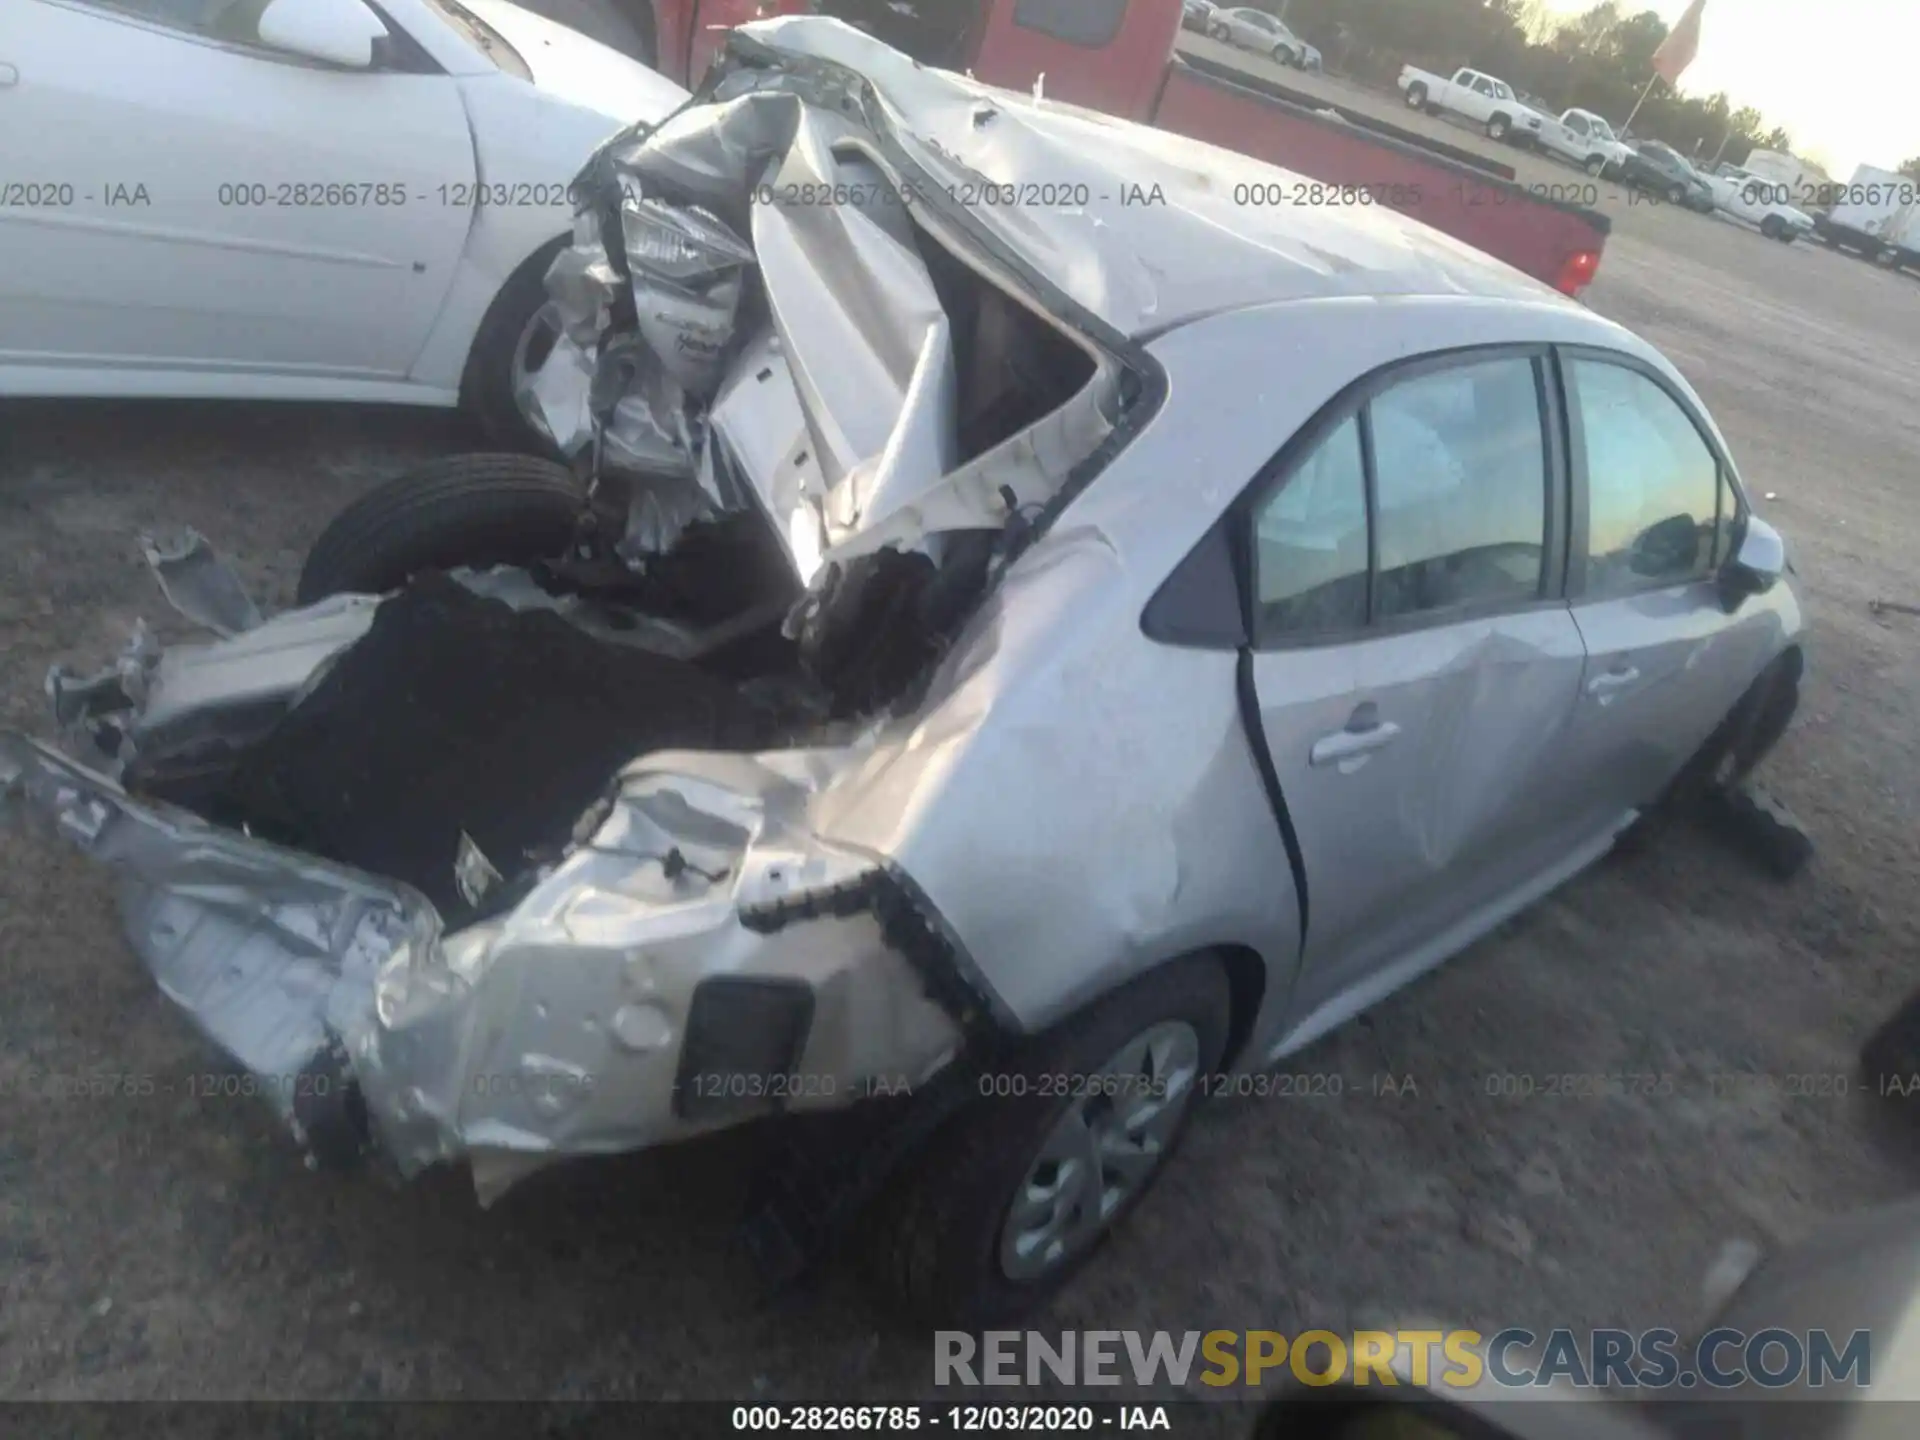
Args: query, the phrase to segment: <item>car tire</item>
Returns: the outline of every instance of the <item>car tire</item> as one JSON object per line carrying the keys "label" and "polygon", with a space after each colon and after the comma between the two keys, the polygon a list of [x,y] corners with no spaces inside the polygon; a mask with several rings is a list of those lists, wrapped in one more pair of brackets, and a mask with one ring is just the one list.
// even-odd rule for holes
{"label": "car tire", "polygon": [[1599,155],[1592,155],[1586,161],[1584,167],[1586,173],[1595,178],[1599,178],[1605,175],[1608,164],[1606,157]]}
{"label": "car tire", "polygon": [[1225,25],[1215,25],[1208,30],[1209,37],[1219,42],[1230,43],[1229,33]]}
{"label": "car tire", "polygon": [[1760,226],[1760,232],[1766,238],[1774,240],[1781,240],[1786,229],[1785,223],[1777,216],[1770,215],[1763,217]]}
{"label": "car tire", "polygon": [[381,594],[397,589],[415,574],[433,570],[527,563],[564,554],[574,538],[585,503],[585,489],[571,472],[556,462],[520,454],[469,454],[434,460],[378,486],[339,512],[310,549],[295,594],[302,606],[341,593]]}
{"label": "car tire", "polygon": [[1674,184],[1667,189],[1667,196],[1670,202],[1684,205],[1687,199],[1686,189],[1682,185]]}
{"label": "car tire", "polygon": [[1761,672],[1655,802],[1646,808],[1615,844],[1622,853],[1640,853],[1660,837],[1683,815],[1711,812],[1722,806],[1723,797],[1738,794],[1787,730],[1798,706],[1799,686],[1805,667],[1804,653],[1796,646],[1782,653]]}
{"label": "car tire", "polygon": [[1486,133],[1489,138],[1497,142],[1504,141],[1510,133],[1511,123],[1507,116],[1496,114],[1489,118],[1486,127]]}
{"label": "car tire", "polygon": [[1409,86],[1406,92],[1406,102],[1410,109],[1421,110],[1426,108],[1427,94],[1427,89],[1425,85],[1417,82]]}
{"label": "car tire", "polygon": [[559,236],[523,262],[497,294],[475,336],[461,384],[461,403],[492,448],[557,459],[554,443],[525,415],[516,395],[516,368],[524,363],[536,368],[560,330],[550,310],[544,278],[567,239]]}
{"label": "car tire", "polygon": [[1270,57],[1275,63],[1285,68],[1304,68],[1303,60],[1296,57],[1290,49],[1284,45],[1276,45],[1272,51]]}
{"label": "car tire", "polygon": [[1812,838],[1785,804],[1766,790],[1747,781],[1729,789],[1710,791],[1701,811],[1710,828],[1776,880],[1783,883],[1794,879],[1814,857],[1815,847]]}
{"label": "car tire", "polygon": [[[879,1200],[866,1245],[870,1274],[892,1303],[914,1320],[931,1326],[973,1329],[1009,1322],[1039,1307],[1090,1258],[1157,1180],[1188,1128],[1206,1076],[1222,1062],[1232,1014],[1227,976],[1219,960],[1202,954],[1163,965],[1121,987],[1023,1048],[1020,1055],[981,1078],[1009,1082],[1010,1094],[984,1093],[944,1127]],[[1098,1203],[1115,1207],[1053,1255],[1049,1244],[1030,1257],[1021,1255],[1015,1208],[1020,1199],[1049,1183],[1034,1178],[1047,1173],[1070,1201],[1064,1161],[1049,1161],[1046,1150],[1098,1105],[1114,1111],[1113,1099],[1044,1090],[1040,1082],[1051,1076],[1100,1076],[1149,1036],[1184,1037],[1177,1077],[1183,1099],[1167,1130],[1148,1168],[1116,1202],[1103,1189]],[[1059,1223],[1061,1201],[1055,1200],[1052,1220],[1024,1232],[1031,1236]],[[1074,1204],[1066,1228],[1086,1209]],[[1089,1140],[1095,1154],[1112,1154]],[[1084,1127],[1101,1134],[1097,1120]]]}

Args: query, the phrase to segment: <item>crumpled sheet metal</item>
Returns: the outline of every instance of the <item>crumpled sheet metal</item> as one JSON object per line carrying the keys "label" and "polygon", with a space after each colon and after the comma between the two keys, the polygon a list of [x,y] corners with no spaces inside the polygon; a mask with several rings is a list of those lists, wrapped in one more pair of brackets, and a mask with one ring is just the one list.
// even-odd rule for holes
{"label": "crumpled sheet metal", "polygon": [[400,945],[431,950],[440,924],[425,899],[385,881],[219,829],[184,811],[152,802],[134,802],[113,782],[16,733],[0,731],[0,820],[21,804],[52,822],[62,837],[119,874],[126,934],[163,989],[218,1046],[263,1080],[262,1092],[290,1124],[302,1079],[314,1061],[366,1029],[372,1019],[377,970]]}
{"label": "crumpled sheet metal", "polygon": [[726,350],[733,336],[745,271],[754,264],[754,250],[718,218],[698,208],[676,207],[654,199],[629,195],[621,203],[621,222],[639,334],[664,369],[696,402],[709,400],[720,383]]}
{"label": "crumpled sheet metal", "polygon": [[141,536],[142,552],[168,602],[185,618],[224,637],[259,626],[263,615],[238,576],[201,533],[189,528],[164,537]]}
{"label": "crumpled sheet metal", "polygon": [[602,241],[599,220],[591,210],[576,217],[572,243],[558,252],[543,282],[566,337],[579,347],[591,347],[608,326],[623,282],[608,259]]}
{"label": "crumpled sheet metal", "polygon": [[1275,301],[1325,292],[1351,273],[1357,292],[1379,293],[1383,276],[1403,277],[1407,293],[1470,293],[1491,288],[1545,299],[1549,290],[1479,251],[1379,205],[1365,209],[1359,229],[1350,205],[1282,206],[1262,212],[1233,200],[1239,186],[1297,185],[1305,177],[1243,154],[1082,108],[1008,93],[955,73],[926,67],[848,24],[815,15],[753,21],[738,32],[767,45],[847,66],[869,79],[891,117],[896,138],[942,183],[960,187],[1056,187],[1070,198],[1062,204],[979,205],[973,215],[1074,299],[1126,335],[1144,337],[1204,314],[1245,305],[1252,296]]}
{"label": "crumpled sheet metal", "polygon": [[[934,486],[955,464],[957,379],[948,318],[913,240],[904,207],[877,166],[856,156],[837,156],[830,147],[847,136],[846,120],[808,110],[783,162],[771,178],[775,195],[843,192],[854,199],[838,204],[775,203],[754,208],[754,241],[770,303],[829,491],[836,491],[837,528],[844,533]],[[856,481],[843,484],[865,462]]]}
{"label": "crumpled sheet metal", "polygon": [[[682,1120],[673,1108],[681,1041],[695,986],[708,975],[750,973],[807,979],[818,1008],[799,1067],[818,1081],[794,1105],[833,1108],[873,1078],[919,1084],[958,1053],[959,1031],[868,916],[819,920],[760,935],[738,924],[738,907],[854,881],[873,869],[869,855],[824,844],[805,828],[812,787],[837,770],[837,752],[793,752],[774,757],[659,755],[623,774],[618,793],[578,848],[506,916],[444,936],[434,907],[410,889],[224,830],[168,806],[131,800],[118,786],[25,737],[0,731],[0,820],[22,803],[94,858],[121,872],[127,936],[165,991],[216,1044],[251,1071],[297,1137],[296,1099],[317,1058],[344,1054],[382,1154],[402,1175],[468,1155],[483,1203],[531,1168],[560,1156],[619,1152],[686,1137],[730,1120]],[[663,859],[676,849],[690,864],[670,872]]]}
{"label": "crumpled sheet metal", "polygon": [[758,181],[767,164],[787,149],[800,118],[802,103],[792,94],[764,91],[678,112],[639,140],[617,146],[605,157],[615,173],[636,178],[640,192],[723,213],[743,207],[750,186]]}
{"label": "crumpled sheet metal", "polygon": [[[567,335],[527,396],[565,453],[580,458],[598,438],[601,470],[650,477],[634,494],[622,552],[631,561],[668,548],[691,520],[758,501],[787,545],[804,582],[829,561],[892,545],[923,549],[940,530],[999,529],[1018,508],[1045,502],[1107,432],[1098,419],[1113,376],[1100,370],[1091,396],[963,469],[958,462],[959,378],[950,322],[932,279],[906,203],[872,153],[873,139],[858,117],[781,90],[778,72],[742,72],[760,89],[684,110],[647,135],[611,143],[585,171],[597,192],[576,222],[574,243],[548,277]],[[771,313],[772,331],[739,336],[742,284],[756,267]],[[623,268],[631,277],[636,330],[620,332],[604,281]],[[815,22],[835,45],[867,43],[834,22]]]}

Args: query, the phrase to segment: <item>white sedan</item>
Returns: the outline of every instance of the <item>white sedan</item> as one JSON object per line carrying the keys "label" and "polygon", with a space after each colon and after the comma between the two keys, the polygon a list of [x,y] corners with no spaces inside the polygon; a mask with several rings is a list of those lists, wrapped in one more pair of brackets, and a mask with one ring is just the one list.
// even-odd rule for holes
{"label": "white sedan", "polygon": [[679,86],[606,47],[501,0],[254,0],[7,0],[0,8],[0,395],[200,397],[468,405],[498,439],[521,435],[515,376],[542,358],[545,269],[571,226],[570,183],[595,146],[629,122],[663,118],[687,98]]}
{"label": "white sedan", "polygon": [[1758,227],[1764,235],[1790,244],[1814,230],[1813,218],[1786,201],[1789,186],[1730,166],[1724,172],[1702,176],[1711,188],[1715,207],[1720,212]]}

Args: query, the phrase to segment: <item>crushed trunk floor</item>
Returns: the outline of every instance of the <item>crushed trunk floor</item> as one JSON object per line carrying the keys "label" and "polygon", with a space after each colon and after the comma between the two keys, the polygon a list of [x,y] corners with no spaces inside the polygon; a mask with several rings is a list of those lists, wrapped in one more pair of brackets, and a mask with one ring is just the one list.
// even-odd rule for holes
{"label": "crushed trunk floor", "polygon": [[453,927],[480,913],[462,895],[454,871],[463,831],[506,880],[500,891],[566,845],[576,822],[629,760],[662,748],[752,750],[772,743],[772,724],[729,686],[689,663],[594,639],[551,611],[518,612],[502,602],[476,596],[445,575],[428,575],[382,604],[367,635],[340,656],[314,687],[238,765],[217,807],[225,823],[243,823],[255,834],[407,883],[424,893]]}

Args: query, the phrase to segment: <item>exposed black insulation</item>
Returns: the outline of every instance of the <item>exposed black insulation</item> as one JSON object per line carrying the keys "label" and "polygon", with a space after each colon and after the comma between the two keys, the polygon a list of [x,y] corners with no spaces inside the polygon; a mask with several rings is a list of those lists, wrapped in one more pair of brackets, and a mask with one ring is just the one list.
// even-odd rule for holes
{"label": "exposed black insulation", "polygon": [[247,824],[254,833],[404,882],[423,892],[453,925],[475,914],[454,883],[454,863],[463,830],[508,882],[565,845],[577,818],[628,760],[660,748],[750,750],[776,742],[769,723],[728,685],[689,663],[594,639],[553,612],[517,612],[437,574],[423,577],[380,606],[370,630],[237,766],[218,805],[222,820]]}

